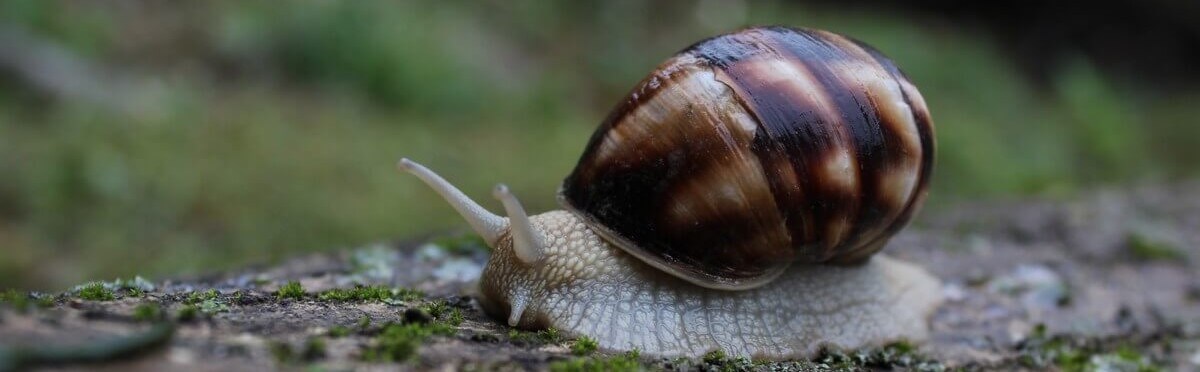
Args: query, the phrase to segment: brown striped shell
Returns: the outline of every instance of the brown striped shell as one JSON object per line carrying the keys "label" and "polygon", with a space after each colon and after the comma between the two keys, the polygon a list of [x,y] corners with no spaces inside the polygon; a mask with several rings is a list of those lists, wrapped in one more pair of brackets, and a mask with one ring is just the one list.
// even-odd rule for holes
{"label": "brown striped shell", "polygon": [[702,286],[725,289],[751,288],[770,281],[794,262],[857,264],[882,248],[890,237],[905,225],[924,198],[935,155],[931,117],[918,91],[889,59],[864,43],[827,31],[771,27],[748,29],[698,42],[663,63],[618,105],[591,138],[575,170],[563,181],[559,201],[612,243],[652,265]]}

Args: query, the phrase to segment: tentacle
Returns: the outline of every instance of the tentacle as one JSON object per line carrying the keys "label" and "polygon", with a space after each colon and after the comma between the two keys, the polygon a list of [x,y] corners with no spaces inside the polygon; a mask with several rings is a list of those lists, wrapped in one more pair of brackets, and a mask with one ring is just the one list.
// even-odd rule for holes
{"label": "tentacle", "polygon": [[409,173],[420,179],[445,199],[491,247],[495,248],[497,241],[507,227],[508,223],[504,218],[490,212],[475,202],[453,185],[427,168],[406,158],[401,158],[397,166],[401,171]]}
{"label": "tentacle", "polygon": [[511,192],[506,185],[500,184],[495,187],[493,196],[502,202],[508,215],[514,251],[519,259],[526,264],[533,264],[541,259],[543,245],[539,234],[533,227],[524,209],[517,198]]}

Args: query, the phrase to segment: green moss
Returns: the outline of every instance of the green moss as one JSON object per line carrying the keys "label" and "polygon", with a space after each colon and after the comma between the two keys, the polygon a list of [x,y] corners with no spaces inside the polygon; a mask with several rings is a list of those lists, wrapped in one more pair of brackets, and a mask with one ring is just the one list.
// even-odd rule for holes
{"label": "green moss", "polygon": [[446,323],[452,326],[456,327],[461,325],[464,320],[464,316],[461,310],[457,308],[453,308],[450,313],[446,320]]}
{"label": "green moss", "polygon": [[1149,261],[1157,260],[1168,261],[1173,261],[1185,259],[1185,256],[1179,248],[1168,242],[1154,238],[1147,234],[1134,231],[1129,234],[1127,243],[1131,254],[1137,259]]}
{"label": "green moss", "polygon": [[396,362],[405,361],[412,357],[421,343],[430,337],[436,335],[448,336],[454,334],[455,330],[447,325],[438,323],[423,324],[412,323],[408,324],[387,324],[374,342],[374,345],[367,348],[362,355],[363,360],[375,362]]}
{"label": "green moss", "polygon": [[163,318],[163,311],[157,304],[144,303],[139,305],[135,308],[132,316],[135,320],[143,322],[148,322],[160,320]]}
{"label": "green moss", "polygon": [[304,361],[313,361],[321,359],[326,356],[326,346],[325,341],[317,337],[309,337],[306,341],[300,356]]}
{"label": "green moss", "polygon": [[[1109,355],[1119,361],[1135,366],[1139,372],[1154,372],[1162,370],[1159,366],[1153,364],[1148,358],[1144,356],[1136,349],[1128,345],[1123,345]],[[1106,359],[1102,357],[1101,360]],[[1096,362],[1092,364],[1095,366]]]}
{"label": "green moss", "polygon": [[372,322],[370,317],[366,315],[363,315],[356,324],[357,328],[360,330],[365,330],[369,328]]}
{"label": "green moss", "polygon": [[272,341],[268,346],[270,351],[277,363],[289,363],[295,360],[295,353],[292,348],[291,345],[285,342],[277,341]]}
{"label": "green moss", "polygon": [[1098,352],[1089,348],[1073,347],[1064,343],[1054,343],[1046,347],[1054,350],[1058,354],[1054,360],[1056,366],[1063,371],[1072,372],[1107,370],[1136,371],[1143,372],[1158,371],[1162,369],[1155,365],[1135,349],[1127,345],[1123,345],[1111,352],[1106,353]]}
{"label": "green moss", "polygon": [[1045,323],[1037,323],[1033,328],[1029,339],[1035,340],[1044,339],[1047,337],[1047,329]]}
{"label": "green moss", "polygon": [[110,301],[116,299],[113,291],[107,288],[101,282],[94,282],[81,286],[77,294],[82,299],[92,301]]}
{"label": "green moss", "polygon": [[549,328],[544,330],[540,330],[536,332],[528,332],[515,329],[510,329],[508,336],[510,341],[541,344],[556,344],[564,341],[562,336],[556,328]]}
{"label": "green moss", "polygon": [[1161,369],[1130,345],[1121,345],[1115,348],[1096,342],[1064,336],[1048,336],[1043,326],[1038,326],[1030,337],[1023,342],[1019,350],[1021,354],[1017,360],[1022,366],[1033,369],[1046,369],[1052,367],[1066,372],[1104,370],[1155,371]]}
{"label": "green moss", "polygon": [[636,350],[621,355],[601,358],[594,357],[582,358],[576,358],[564,361],[557,361],[550,364],[550,370],[556,372],[586,372],[617,371],[643,371],[650,370],[639,362],[640,352]]}
{"label": "green moss", "polygon": [[382,302],[390,304],[396,304],[399,302],[410,302],[419,300],[426,295],[421,291],[404,288],[389,288],[385,286],[357,286],[353,288],[341,288],[328,290],[317,294],[317,298],[322,301],[345,302]]}
{"label": "green moss", "polygon": [[10,289],[0,293],[0,304],[6,304],[17,311],[24,312],[29,310],[34,306],[41,308],[47,308],[53,306],[55,301],[55,296],[51,295],[31,293],[21,292],[14,289]]}
{"label": "green moss", "polygon": [[113,281],[95,281],[73,287],[70,292],[76,294],[80,299],[95,301],[110,301],[115,299],[117,294],[122,292],[129,297],[139,297],[143,296],[145,292],[154,289],[154,285],[143,278],[139,276],[132,279],[117,279]]}
{"label": "green moss", "polygon": [[341,289],[332,289],[318,294],[317,298],[323,301],[346,302],[382,302],[391,305],[400,305],[417,301],[425,297],[424,293],[418,290],[403,288],[390,288],[383,286],[357,286],[353,288]]}
{"label": "green moss", "polygon": [[457,333],[457,329],[447,324],[439,322],[433,322],[435,323],[424,324],[424,328],[428,329],[433,335],[448,336],[452,336]]}
{"label": "green moss", "polygon": [[708,364],[719,364],[723,363],[726,359],[726,354],[722,350],[719,349],[708,352],[702,358],[703,361]]}
{"label": "green moss", "polygon": [[300,283],[296,281],[290,281],[279,288],[276,293],[277,299],[283,299],[287,298],[294,299],[302,299],[306,293],[304,289]]}
{"label": "green moss", "polygon": [[205,291],[199,292],[191,292],[188,296],[183,302],[190,305],[197,304],[205,301],[217,299],[219,297],[219,293],[214,289],[210,289]]}
{"label": "green moss", "polygon": [[434,318],[440,318],[448,313],[449,307],[444,301],[438,300],[439,301],[430,302],[420,306],[420,309],[424,311]]}
{"label": "green moss", "polygon": [[1113,355],[1114,354],[1122,359],[1130,361],[1139,361],[1143,359],[1142,354],[1132,347],[1128,345],[1123,345],[1114,351]]}
{"label": "green moss", "polygon": [[0,303],[6,303],[17,309],[24,309],[28,306],[29,300],[28,294],[22,293],[13,289],[9,289],[3,292],[0,292]]}
{"label": "green moss", "polygon": [[598,343],[595,339],[585,336],[583,336],[575,340],[571,347],[572,353],[579,356],[585,356],[594,353],[598,347]]}
{"label": "green moss", "polygon": [[224,302],[218,299],[210,299],[204,301],[199,304],[199,310],[206,314],[210,315],[223,312],[227,312],[229,309],[228,305]]}
{"label": "green moss", "polygon": [[44,295],[39,295],[34,298],[38,307],[43,308],[48,308],[53,306],[57,300],[57,296],[53,295],[43,294]]}
{"label": "green moss", "polygon": [[226,301],[221,298],[219,293],[214,289],[209,289],[204,291],[191,293],[183,302],[185,305],[193,306],[199,311],[207,315],[211,315],[228,311],[229,307]]}
{"label": "green moss", "polygon": [[190,321],[196,318],[199,313],[199,308],[195,305],[185,305],[178,310],[176,314],[177,320],[182,321]]}
{"label": "green moss", "polygon": [[917,353],[915,346],[909,342],[901,341],[877,348],[870,348],[844,352],[839,350],[825,349],[812,361],[822,367],[841,370],[846,369],[854,370],[865,369],[903,369],[926,370],[940,370],[946,368],[935,360]]}
{"label": "green moss", "polygon": [[886,346],[884,350],[890,351],[896,354],[905,355],[911,354],[915,352],[916,348],[912,343],[905,341],[899,341]]}
{"label": "green moss", "polygon": [[334,338],[339,338],[344,337],[350,335],[351,330],[347,327],[339,325],[337,326],[331,327],[327,333],[328,336]]}
{"label": "green moss", "polygon": [[319,300],[325,301],[346,302],[359,302],[382,301],[388,300],[396,297],[392,289],[382,286],[355,286],[357,287],[346,289],[333,289],[319,293],[317,296]]}

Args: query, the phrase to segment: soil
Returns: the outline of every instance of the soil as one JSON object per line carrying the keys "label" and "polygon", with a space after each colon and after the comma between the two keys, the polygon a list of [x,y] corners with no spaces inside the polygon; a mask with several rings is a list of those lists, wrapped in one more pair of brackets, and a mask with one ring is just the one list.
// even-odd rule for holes
{"label": "soil", "polygon": [[[849,368],[970,369],[1131,369],[1200,370],[1200,182],[1094,191],[1070,200],[1029,199],[969,203],[928,211],[889,244],[893,256],[920,263],[943,280],[947,301],[932,318],[933,339],[919,345],[902,344],[879,350],[829,351],[808,361],[768,362],[728,358],[713,353],[699,361],[635,356],[612,350],[572,353],[579,343],[550,334],[516,331],[484,315],[470,295],[488,253],[470,235],[364,247],[335,253],[298,257],[276,266],[251,268],[199,278],[106,283],[113,300],[88,300],[76,289],[60,294],[11,294],[0,312],[0,369],[199,370],[326,369],[566,369],[588,365],[596,368],[813,370]],[[412,353],[397,352],[390,362],[378,355],[393,327],[415,322],[447,327],[419,338]],[[385,299],[332,300],[319,294],[334,288],[354,288],[357,284],[421,290],[422,296],[393,292]],[[306,294],[280,299],[280,286],[297,281]]]}

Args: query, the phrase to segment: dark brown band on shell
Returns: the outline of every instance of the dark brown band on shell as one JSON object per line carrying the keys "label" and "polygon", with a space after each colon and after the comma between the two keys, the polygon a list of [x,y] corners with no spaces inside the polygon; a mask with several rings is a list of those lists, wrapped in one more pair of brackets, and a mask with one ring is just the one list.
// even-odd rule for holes
{"label": "dark brown band on shell", "polygon": [[928,183],[933,157],[932,123],[920,95],[889,59],[859,42],[829,32],[772,27],[749,29],[699,42],[664,63],[617,106],[592,137],[575,171],[564,181],[560,201],[613,242],[637,256],[692,281],[716,288],[748,287],[763,282],[792,263],[859,262],[882,247],[893,233],[904,225],[918,207]]}

